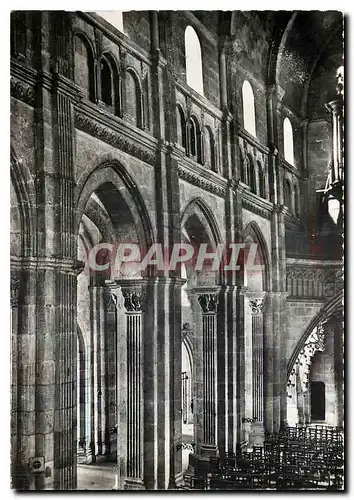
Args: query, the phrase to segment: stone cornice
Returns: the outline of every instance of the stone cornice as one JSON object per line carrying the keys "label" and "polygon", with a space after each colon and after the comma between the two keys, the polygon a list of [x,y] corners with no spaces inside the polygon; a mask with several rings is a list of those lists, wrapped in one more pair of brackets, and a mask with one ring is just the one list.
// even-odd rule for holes
{"label": "stone cornice", "polygon": [[185,95],[191,98],[192,101],[197,105],[202,108],[207,112],[217,119],[221,120],[223,116],[223,111],[215,106],[203,96],[202,96],[195,91],[185,83],[180,81],[181,80],[176,80],[175,83],[176,90],[178,90]]}
{"label": "stone cornice", "polygon": [[133,156],[148,164],[155,165],[157,160],[156,153],[157,141],[143,131],[136,132],[119,118],[102,112],[94,105],[90,106],[87,102],[85,109],[82,105],[75,113],[75,124],[76,128]]}
{"label": "stone cornice", "polygon": [[290,172],[298,178],[300,179],[301,178],[301,174],[299,170],[294,166],[287,162],[281,154],[279,152],[278,156],[280,160],[281,164],[281,165],[286,171]]}
{"label": "stone cornice", "polygon": [[34,69],[29,67],[24,63],[20,63],[17,59],[11,58],[10,65],[10,75],[20,80],[24,83],[35,86],[36,81],[37,73]]}
{"label": "stone cornice", "polygon": [[11,262],[10,260],[11,269],[18,270],[56,270],[61,272],[65,272],[69,274],[78,275],[84,270],[85,264],[81,261],[74,259],[70,259],[58,257],[41,257],[23,258],[11,256]]}
{"label": "stone cornice", "polygon": [[273,209],[273,205],[265,199],[261,198],[250,191],[245,189],[242,195],[242,208],[243,208],[263,217],[263,218],[270,219]]}
{"label": "stone cornice", "polygon": [[236,132],[239,138],[241,138],[247,142],[249,144],[257,149],[263,153],[267,154],[271,153],[270,152],[269,148],[261,143],[257,138],[253,136],[244,129],[241,125],[237,123],[236,126]]}
{"label": "stone cornice", "polygon": [[36,71],[15,59],[11,57],[10,66],[10,72],[11,76],[10,83],[10,95],[15,98],[24,102],[29,105],[33,107],[35,106],[35,97],[36,75]]}
{"label": "stone cornice", "polygon": [[294,214],[290,213],[287,207],[285,206],[284,205],[284,210],[283,215],[284,213],[284,220],[286,224],[287,222],[287,226],[289,226],[291,225],[293,229],[298,229],[301,225],[299,217],[295,216]]}
{"label": "stone cornice", "polygon": [[192,162],[192,166],[189,162],[183,161],[185,162],[180,161],[178,165],[178,170],[179,178],[206,191],[208,191],[219,196],[223,197],[226,195],[227,183],[226,179],[222,178],[217,174],[211,171],[206,169],[202,166],[196,163]]}
{"label": "stone cornice", "polygon": [[329,260],[318,260],[308,259],[286,258],[286,262],[287,268],[289,267],[293,268],[298,267],[317,267],[321,268],[326,267],[332,267],[340,269],[344,268],[343,267],[343,262],[334,260],[333,261]]}
{"label": "stone cornice", "polygon": [[204,26],[204,25],[193,13],[193,11],[183,10],[185,11],[180,11],[180,13],[185,15],[185,16],[198,31],[211,43],[216,47],[218,46],[218,38]]}
{"label": "stone cornice", "polygon": [[145,62],[146,64],[151,65],[151,54],[143,48],[131,40],[126,34],[122,33],[116,28],[107,21],[98,15],[93,12],[79,12],[79,14],[85,21],[98,27],[104,34],[108,38],[125,49],[131,54],[138,59]]}

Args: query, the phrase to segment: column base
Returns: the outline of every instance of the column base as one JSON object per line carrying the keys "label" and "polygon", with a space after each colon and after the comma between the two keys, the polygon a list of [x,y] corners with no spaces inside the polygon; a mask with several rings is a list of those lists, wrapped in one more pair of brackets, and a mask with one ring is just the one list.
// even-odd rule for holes
{"label": "column base", "polygon": [[262,447],[264,446],[265,436],[264,426],[262,422],[255,422],[251,424],[251,428],[249,436],[249,443],[250,447],[256,446],[260,446]]}
{"label": "column base", "polygon": [[185,474],[196,471],[203,472],[209,472],[211,468],[210,458],[215,457],[219,457],[219,451],[217,446],[213,445],[203,444],[200,449],[200,454],[196,454],[192,453],[189,454],[189,462],[187,471],[185,471]]}
{"label": "column base", "polygon": [[200,454],[202,459],[207,458],[205,459],[209,459],[211,457],[218,457],[219,455],[219,451],[217,445],[207,444],[202,444],[200,448]]}
{"label": "column base", "polygon": [[124,490],[144,490],[146,489],[144,483],[142,479],[138,478],[126,478],[124,481]]}
{"label": "column base", "polygon": [[175,487],[177,488],[182,485],[183,485],[184,479],[184,473],[182,472],[180,472],[175,475],[175,481],[174,479]]}

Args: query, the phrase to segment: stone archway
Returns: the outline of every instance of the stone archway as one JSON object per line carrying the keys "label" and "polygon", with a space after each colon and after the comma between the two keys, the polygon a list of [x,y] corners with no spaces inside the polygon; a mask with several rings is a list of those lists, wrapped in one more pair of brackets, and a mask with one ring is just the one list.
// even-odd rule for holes
{"label": "stone archway", "polygon": [[326,368],[331,384],[326,384],[326,401],[331,403],[327,406],[325,422],[332,425],[343,426],[343,400],[344,396],[343,381],[343,360],[344,356],[343,349],[343,334],[341,294],[329,302],[310,324],[302,336],[294,352],[288,365],[287,396],[287,424],[293,426],[299,424],[303,425],[311,423],[311,381],[323,381],[319,375],[315,376],[314,369],[322,357],[326,356]]}
{"label": "stone archway", "polygon": [[[189,298],[192,322],[193,338],[194,369],[193,384],[193,404],[195,453],[199,457],[208,457],[218,453],[218,389],[217,316],[218,298],[220,290],[220,267],[213,271],[213,263],[205,261],[201,270],[196,270],[195,261],[186,266],[186,276],[187,282],[186,291]],[[205,203],[201,199],[192,201],[187,207],[182,218],[182,234],[183,242],[193,245],[197,254],[203,244],[208,252],[215,252],[217,247],[221,242],[220,232],[217,224]]]}
{"label": "stone archway", "polygon": [[[244,305],[244,411],[245,445],[250,448],[254,446],[262,446],[264,442],[265,430],[266,384],[270,383],[265,376],[267,359],[265,352],[267,348],[268,340],[264,323],[265,304],[270,285],[270,271],[268,250],[261,231],[255,222],[251,222],[244,230],[244,242],[246,246],[246,251],[244,257],[244,274],[243,278],[245,299]],[[251,253],[254,254],[253,269],[249,267],[248,262]]]}

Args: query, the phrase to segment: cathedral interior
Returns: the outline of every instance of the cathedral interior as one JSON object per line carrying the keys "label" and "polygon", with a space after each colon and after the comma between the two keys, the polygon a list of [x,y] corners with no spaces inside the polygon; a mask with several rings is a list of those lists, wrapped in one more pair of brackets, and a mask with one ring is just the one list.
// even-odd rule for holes
{"label": "cathedral interior", "polygon": [[[180,11],[103,12],[15,11],[11,12],[11,486],[18,490],[132,489],[137,490],[242,489],[343,489],[344,363],[342,243],[343,207],[343,13],[334,11]],[[245,266],[229,271],[208,265],[202,271],[182,261],[173,269],[150,265],[135,274],[126,262],[114,267],[109,249],[123,243],[145,249],[159,243],[165,250],[182,243],[215,252],[219,245],[248,244],[254,248],[258,272]],[[93,250],[98,268],[89,265]]]}

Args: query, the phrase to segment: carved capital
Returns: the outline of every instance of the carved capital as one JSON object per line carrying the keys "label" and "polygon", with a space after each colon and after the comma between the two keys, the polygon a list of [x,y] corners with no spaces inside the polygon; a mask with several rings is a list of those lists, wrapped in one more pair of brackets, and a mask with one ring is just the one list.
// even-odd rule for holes
{"label": "carved capital", "polygon": [[203,313],[205,313],[216,312],[218,303],[218,295],[216,294],[200,294],[202,295],[198,295],[198,301],[202,309]]}
{"label": "carved capital", "polygon": [[11,308],[15,308],[18,306],[18,302],[20,285],[20,280],[19,276],[14,275],[16,276],[11,276],[10,287],[11,296],[10,297]]}
{"label": "carved capital", "polygon": [[251,309],[252,315],[261,315],[263,311],[264,303],[264,299],[262,298],[255,298],[257,299],[253,299],[249,300],[249,305]]}
{"label": "carved capital", "polygon": [[123,289],[124,306],[127,312],[141,312],[142,310],[143,296],[142,292],[132,291],[124,291]]}

